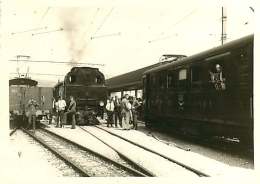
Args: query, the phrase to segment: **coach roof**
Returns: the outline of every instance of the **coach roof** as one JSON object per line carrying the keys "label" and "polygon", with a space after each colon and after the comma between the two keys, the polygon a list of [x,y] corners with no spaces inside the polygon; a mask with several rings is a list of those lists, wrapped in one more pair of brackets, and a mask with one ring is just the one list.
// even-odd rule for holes
{"label": "coach roof", "polygon": [[225,51],[226,53],[229,49],[242,46],[243,45],[245,45],[254,40],[254,35],[249,35],[233,41],[232,41],[221,46],[215,47],[211,49],[193,55],[180,60],[156,67],[153,68],[144,72],[144,74],[152,73],[154,72],[158,72],[169,68],[170,67],[179,66],[185,64],[187,64],[195,60],[204,59],[209,57],[213,57],[220,54],[224,54]]}

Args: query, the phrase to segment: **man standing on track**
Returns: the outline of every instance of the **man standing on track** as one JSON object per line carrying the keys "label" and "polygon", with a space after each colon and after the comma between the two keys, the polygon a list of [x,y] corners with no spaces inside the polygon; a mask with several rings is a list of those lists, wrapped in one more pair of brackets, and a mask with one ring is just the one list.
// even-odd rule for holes
{"label": "man standing on track", "polygon": [[57,99],[53,97],[52,108],[53,108],[52,113],[52,119],[49,124],[53,124],[52,123],[57,125],[57,121],[56,123],[57,119],[58,113],[58,100]]}
{"label": "man standing on track", "polygon": [[39,106],[36,101],[32,98],[31,98],[28,103],[28,124],[27,129],[29,129],[32,124],[33,126],[33,130],[35,130],[36,126],[36,107],[38,107]]}
{"label": "man standing on track", "polygon": [[75,129],[76,122],[75,118],[76,110],[76,102],[73,97],[74,96],[70,96],[70,103],[66,113],[64,115],[64,123],[67,124],[67,116],[70,115],[72,116],[72,124],[71,129]]}
{"label": "man standing on track", "polygon": [[62,127],[63,125],[64,117],[64,113],[66,105],[65,99],[64,101],[62,98],[62,96],[59,96],[59,99],[57,103],[58,107],[58,116],[57,123],[56,127]]}

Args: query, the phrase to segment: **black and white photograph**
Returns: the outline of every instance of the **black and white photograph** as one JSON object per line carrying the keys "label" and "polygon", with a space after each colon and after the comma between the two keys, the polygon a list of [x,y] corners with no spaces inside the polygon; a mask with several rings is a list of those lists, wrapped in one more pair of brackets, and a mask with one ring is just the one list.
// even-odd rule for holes
{"label": "black and white photograph", "polygon": [[4,183],[21,183],[21,179],[34,179],[38,182],[48,181],[53,182],[51,178],[70,179],[86,182],[93,176],[92,183],[100,179],[106,183],[145,182],[163,183],[163,181],[183,183],[190,181],[218,181],[231,183],[227,178],[234,178],[237,183],[255,183],[257,154],[256,143],[257,127],[256,122],[257,110],[255,98],[257,64],[255,55],[256,21],[256,3],[252,0],[210,0],[165,0],[161,1],[135,0],[77,0],[73,1],[51,0],[9,0],[1,2],[1,34],[2,66],[1,71],[4,77],[3,104],[1,108],[3,138],[6,153],[2,153]]}

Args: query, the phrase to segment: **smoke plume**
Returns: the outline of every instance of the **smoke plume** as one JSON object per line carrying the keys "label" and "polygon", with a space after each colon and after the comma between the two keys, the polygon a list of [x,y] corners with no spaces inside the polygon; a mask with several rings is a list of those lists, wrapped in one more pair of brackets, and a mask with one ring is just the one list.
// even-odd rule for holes
{"label": "smoke plume", "polygon": [[68,50],[70,54],[71,58],[71,62],[76,63],[81,61],[82,62],[83,57],[86,52],[86,46],[87,42],[86,35],[84,31],[84,27],[86,30],[86,23],[85,25],[86,20],[84,16],[84,11],[80,8],[66,8],[68,9],[63,9],[61,13],[60,14],[60,19],[62,23],[64,31],[66,35],[68,42]]}

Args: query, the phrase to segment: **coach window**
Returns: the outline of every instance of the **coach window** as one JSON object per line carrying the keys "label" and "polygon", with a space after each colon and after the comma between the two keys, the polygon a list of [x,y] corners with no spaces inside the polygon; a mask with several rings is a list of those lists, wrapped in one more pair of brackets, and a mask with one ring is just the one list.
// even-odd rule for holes
{"label": "coach window", "polygon": [[163,72],[158,73],[158,87],[160,87],[162,89],[166,88],[167,84],[166,74],[165,76],[166,71],[161,71]]}
{"label": "coach window", "polygon": [[173,77],[172,73],[168,73],[167,76],[167,88],[172,88],[173,86]]}
{"label": "coach window", "polygon": [[[212,64],[211,63],[211,68],[209,72],[210,76],[210,81],[209,81],[216,90],[225,90],[226,88],[226,82],[225,71],[229,68],[226,68],[222,62],[217,62]],[[232,67],[233,72],[237,69],[234,67]],[[231,72],[231,69],[230,70]]]}
{"label": "coach window", "polygon": [[179,80],[186,80],[187,78],[187,69],[181,69],[179,72]]}
{"label": "coach window", "polygon": [[178,84],[179,88],[183,88],[186,87],[187,72],[187,69],[181,69],[180,71],[179,69],[179,73],[178,77],[179,81]]}
{"label": "coach window", "polygon": [[191,77],[193,78],[191,78],[192,82],[196,82],[200,80],[200,74],[201,70],[200,67],[196,66],[194,67],[192,67],[191,73],[192,73]]}
{"label": "coach window", "polygon": [[175,76],[177,76],[175,71],[168,71],[167,78],[167,88],[175,88],[177,83],[177,79],[176,81],[177,77]]}
{"label": "coach window", "polygon": [[203,71],[202,67],[198,66],[193,66],[195,67],[192,67],[191,71],[191,75],[192,87],[199,87],[199,86],[202,82],[202,80],[203,76],[202,78]]}
{"label": "coach window", "polygon": [[156,79],[155,75],[151,75],[151,88],[156,88]]}

